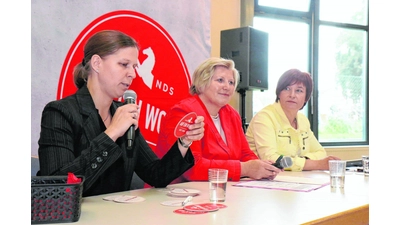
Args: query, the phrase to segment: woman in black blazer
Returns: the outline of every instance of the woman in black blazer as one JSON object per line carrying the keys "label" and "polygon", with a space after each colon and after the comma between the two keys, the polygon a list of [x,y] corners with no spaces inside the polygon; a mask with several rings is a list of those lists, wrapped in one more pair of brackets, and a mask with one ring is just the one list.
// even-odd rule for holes
{"label": "woman in black blazer", "polygon": [[[204,118],[200,116],[197,117],[194,124],[190,125],[186,135],[178,140],[163,158],[159,159],[148,145],[137,127],[138,121],[139,107],[135,104],[126,104],[113,100],[123,96],[136,76],[134,68],[138,66],[138,45],[134,39],[121,32],[108,30],[96,33],[87,42],[84,49],[84,59],[75,67],[74,76],[75,85],[79,88],[76,93],[63,99],[51,102],[46,105],[42,114],[40,138],[38,142],[39,146],[40,175],[65,175],[69,172],[85,177],[83,196],[89,196],[129,190],[132,185],[132,177],[135,171],[144,182],[156,187],[164,187],[194,165],[194,159],[189,147],[192,141],[199,140],[204,136]],[[135,126],[133,148],[132,152],[126,149],[127,138],[126,133],[131,126]]]}

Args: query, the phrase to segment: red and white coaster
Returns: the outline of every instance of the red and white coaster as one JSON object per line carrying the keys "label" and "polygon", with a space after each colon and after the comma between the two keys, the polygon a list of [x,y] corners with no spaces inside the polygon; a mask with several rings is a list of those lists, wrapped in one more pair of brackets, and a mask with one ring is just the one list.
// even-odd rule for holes
{"label": "red and white coaster", "polygon": [[204,214],[208,212],[206,211],[196,211],[198,212],[193,211],[189,211],[181,208],[182,209],[177,209],[173,211],[174,213],[181,214],[193,215],[196,214]]}
{"label": "red and white coaster", "polygon": [[188,214],[192,215],[197,214],[202,214],[210,212],[213,212],[223,208],[226,208],[227,206],[223,204],[205,203],[202,203],[198,204],[193,204],[189,205],[189,204],[184,206],[183,208],[174,210],[173,212],[179,214]]}
{"label": "red and white coaster", "polygon": [[178,123],[176,126],[174,131],[174,135],[178,138],[179,138],[185,135],[187,130],[188,130],[188,126],[194,123],[197,116],[198,115],[194,112],[193,112],[186,114]]}
{"label": "red and white coaster", "polygon": [[215,205],[220,209],[226,208],[227,206],[226,205],[217,203],[218,204],[213,204]]}
{"label": "red and white coaster", "polygon": [[212,203],[201,203],[203,204],[198,204],[186,205],[182,208],[185,210],[195,212],[211,212],[219,210],[221,208],[217,205]]}

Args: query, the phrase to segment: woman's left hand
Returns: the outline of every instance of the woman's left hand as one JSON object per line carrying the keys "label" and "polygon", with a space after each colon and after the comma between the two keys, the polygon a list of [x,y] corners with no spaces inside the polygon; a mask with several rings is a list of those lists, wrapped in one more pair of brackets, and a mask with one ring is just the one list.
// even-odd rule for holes
{"label": "woman's left hand", "polygon": [[320,160],[320,168],[317,169],[328,170],[329,170],[329,160],[341,160],[340,158],[335,156],[330,155]]}
{"label": "woman's left hand", "polygon": [[197,117],[194,123],[188,126],[188,130],[186,132],[185,136],[184,136],[180,139],[183,139],[184,142],[187,143],[194,141],[201,140],[204,135],[204,117],[202,116],[197,116]]}
{"label": "woman's left hand", "polygon": [[303,168],[303,170],[329,170],[329,160],[339,160],[341,159],[335,156],[331,156],[331,155],[322,159],[316,160],[307,159]]}

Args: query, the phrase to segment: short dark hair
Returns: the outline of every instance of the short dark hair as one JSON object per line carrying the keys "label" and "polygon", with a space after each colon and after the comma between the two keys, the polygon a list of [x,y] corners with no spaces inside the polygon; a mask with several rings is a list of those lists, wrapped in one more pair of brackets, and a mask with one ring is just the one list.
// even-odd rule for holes
{"label": "short dark hair", "polygon": [[298,83],[302,83],[306,88],[306,93],[305,102],[302,108],[301,109],[303,108],[310,98],[313,90],[313,82],[310,73],[306,72],[303,72],[297,69],[290,69],[282,74],[278,81],[278,83],[276,89],[276,98],[275,102],[278,102],[280,92],[289,86]]}
{"label": "short dark hair", "polygon": [[139,49],[137,42],[131,37],[124,33],[116,30],[104,30],[96,33],[88,39],[84,47],[84,56],[82,62],[77,64],[74,69],[74,82],[77,87],[80,88],[84,85],[91,69],[91,67],[89,66],[92,56],[96,54],[103,58],[104,57],[114,53],[122,48],[129,47],[135,47]]}

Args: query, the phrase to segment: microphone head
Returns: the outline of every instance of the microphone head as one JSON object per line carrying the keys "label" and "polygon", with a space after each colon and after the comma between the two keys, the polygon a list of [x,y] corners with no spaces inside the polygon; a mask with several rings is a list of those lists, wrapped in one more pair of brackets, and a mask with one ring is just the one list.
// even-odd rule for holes
{"label": "microphone head", "polygon": [[284,156],[281,160],[280,163],[283,168],[287,168],[292,166],[293,164],[292,158],[288,156]]}
{"label": "microphone head", "polygon": [[126,90],[123,95],[123,97],[125,100],[128,99],[133,99],[134,103],[136,101],[137,95],[133,90]]}

